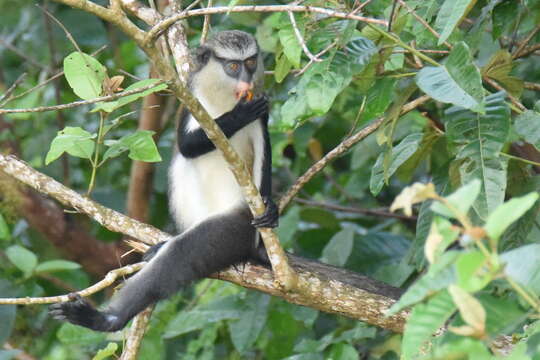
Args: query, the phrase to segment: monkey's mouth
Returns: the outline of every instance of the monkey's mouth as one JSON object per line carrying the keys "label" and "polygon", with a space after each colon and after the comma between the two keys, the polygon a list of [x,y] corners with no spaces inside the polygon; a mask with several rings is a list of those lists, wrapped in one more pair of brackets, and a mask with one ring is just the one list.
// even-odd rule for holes
{"label": "monkey's mouth", "polygon": [[254,95],[252,90],[244,90],[240,91],[237,91],[236,94],[237,99],[240,100],[244,99],[246,101],[251,101]]}

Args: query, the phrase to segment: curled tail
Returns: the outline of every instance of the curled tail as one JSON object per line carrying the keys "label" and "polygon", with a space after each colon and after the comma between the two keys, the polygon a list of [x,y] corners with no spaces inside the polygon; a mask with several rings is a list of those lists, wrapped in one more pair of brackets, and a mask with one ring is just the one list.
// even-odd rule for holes
{"label": "curled tail", "polygon": [[257,234],[255,228],[251,224],[252,216],[247,207],[243,206],[222,214],[211,217],[187,230],[178,236],[168,241],[160,247],[145,267],[127,281],[118,293],[114,295],[108,307],[103,311],[98,311],[78,295],[72,295],[72,301],[55,304],[50,307],[50,313],[54,318],[99,331],[116,331],[123,328],[129,320],[150,305],[171,295],[194,280],[199,279],[238,263],[248,260],[257,251],[254,247]]}

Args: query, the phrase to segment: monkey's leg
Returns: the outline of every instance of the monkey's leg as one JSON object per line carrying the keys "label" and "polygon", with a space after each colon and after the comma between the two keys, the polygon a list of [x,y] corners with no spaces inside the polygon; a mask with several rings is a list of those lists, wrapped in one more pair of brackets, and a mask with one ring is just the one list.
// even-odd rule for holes
{"label": "monkey's leg", "polygon": [[128,321],[148,306],[171,295],[194,280],[202,278],[233,265],[247,260],[253,252],[256,233],[255,229],[250,223],[252,217],[247,207],[241,207],[224,214],[218,214],[194,226],[178,236],[168,241],[142,270],[127,281],[117,294],[112,299],[108,307],[103,311],[98,311],[80,297],[68,302],[51,305],[51,313],[56,319],[64,320],[99,331],[116,331],[124,327]]}

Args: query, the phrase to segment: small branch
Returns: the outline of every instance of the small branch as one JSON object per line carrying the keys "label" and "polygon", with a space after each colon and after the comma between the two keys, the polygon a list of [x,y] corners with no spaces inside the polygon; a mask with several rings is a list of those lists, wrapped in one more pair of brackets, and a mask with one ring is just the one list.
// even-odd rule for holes
{"label": "small branch", "polygon": [[[304,185],[308,182],[318,173],[322,170],[333,160],[347,151],[357,143],[372,133],[384,122],[384,118],[381,117],[346,139],[328,153],[320,160],[313,165],[301,176],[295,182],[280,200],[279,205],[280,214],[285,209],[293,198]],[[428,101],[431,97],[424,95],[404,105],[401,110],[400,115],[404,114],[410,111]]]}
{"label": "small branch", "polygon": [[127,339],[123,349],[122,355],[120,356],[119,360],[133,360],[137,359],[137,355],[146,330],[151,318],[152,313],[155,305],[152,305],[139,314],[133,319],[132,324],[127,335]]}
{"label": "small branch", "polygon": [[[211,15],[207,14],[208,15],[204,15],[204,20],[203,27],[200,40],[201,45],[205,43],[208,36],[209,30],[210,29]],[[211,8],[213,5],[213,0],[208,0],[207,7],[207,8]]]}
{"label": "small branch", "polygon": [[501,86],[495,81],[487,76],[483,76],[483,80],[499,91],[505,91],[508,97],[512,103],[518,110],[518,112],[521,111],[521,112],[527,110],[525,106],[518,101],[520,100],[517,99],[509,93]]}
{"label": "small branch", "polygon": [[[440,34],[435,30],[421,17],[404,1],[402,0],[398,0],[399,3],[406,8],[408,12],[412,14],[422,25],[438,39],[440,39]],[[444,41],[443,44],[450,49],[452,49],[452,45],[446,41]]]}
{"label": "small branch", "polygon": [[512,57],[514,59],[518,57],[519,55],[525,48],[530,41],[540,30],[540,25],[537,26],[537,27],[533,29],[515,51]]}
{"label": "small branch", "polygon": [[[4,101],[5,102],[0,103],[0,107],[4,105],[9,102],[22,97],[44,86],[58,78],[64,75],[64,71],[61,71],[37,85],[15,96],[9,98]],[[104,50],[104,49],[108,46],[104,45],[90,55],[94,56],[98,54]]]}
{"label": "small branch", "polygon": [[[315,55],[315,59],[318,61],[322,61],[322,60],[318,58],[323,55],[337,44],[337,41],[335,41],[330,44],[324,49]],[[299,71],[297,71],[295,76],[299,76],[303,74],[315,61],[316,60],[310,59],[310,61]]]}
{"label": "small branch", "polygon": [[[134,264],[125,266],[111,271],[106,275],[104,279],[87,288],[77,292],[80,296],[85,297],[89,296],[110,286],[119,278],[123,278],[123,276],[128,275],[140,270],[147,262],[141,262]],[[0,304],[19,304],[23,305],[38,304],[45,304],[62,302],[66,302],[70,301],[70,294],[65,295],[46,297],[31,297],[19,298],[0,298]]]}
{"label": "small branch", "polygon": [[5,41],[0,37],[0,45],[2,45],[13,52],[26,61],[32,65],[39,68],[46,71],[47,67],[46,66],[40,63],[32,57],[30,56],[26,53],[20,50],[12,44]]}
{"label": "small branch", "polygon": [[377,130],[384,121],[384,117],[379,118],[356,133],[343,141],[320,160],[313,165],[300,177],[296,181],[280,200],[279,205],[280,214],[286,208],[292,199],[304,185],[308,182],[318,173],[323,169],[333,160],[347,151],[358,142]]}
{"label": "small branch", "polygon": [[298,198],[295,198],[294,201],[308,206],[324,208],[337,211],[353,213],[371,216],[378,217],[383,217],[394,218],[402,220],[411,221],[416,221],[418,217],[414,216],[408,216],[387,211],[383,210],[370,209],[366,209],[353,207],[342,206],[333,204],[325,203]]}
{"label": "small branch", "polygon": [[237,6],[229,7],[225,6],[208,8],[186,11],[174,15],[164,19],[158,23],[148,32],[145,40],[145,44],[151,43],[155,38],[173,24],[178,21],[188,17],[236,12],[309,12],[323,14],[332,17],[355,20],[363,22],[387,26],[387,22],[384,20],[369,18],[325,8],[300,5],[280,5],[254,6]]}
{"label": "small branch", "polygon": [[524,82],[524,87],[529,90],[538,91],[540,91],[540,84],[529,82]]}
{"label": "small branch", "polygon": [[3,104],[3,101],[10,96],[13,92],[17,88],[19,84],[23,82],[27,75],[27,73],[24,73],[20,75],[16,80],[7,90],[0,98],[0,106],[4,105]]}
{"label": "small branch", "polygon": [[62,110],[95,103],[114,100],[125,96],[139,93],[155,87],[164,82],[161,81],[156,83],[139,88],[110,95],[100,97],[89,100],[83,100],[65,104],[50,106],[45,106],[33,108],[21,109],[0,109],[0,115],[4,114],[15,113],[26,113],[41,112]]}
{"label": "small branch", "polygon": [[288,10],[288,15],[292,26],[296,37],[302,48],[307,57],[310,59],[310,62],[318,62],[322,61],[322,60],[313,55],[308,48],[301,34],[295,19],[293,12],[289,11]]}
{"label": "small branch", "polygon": [[520,52],[515,54],[513,57],[515,59],[527,56],[531,54],[536,52],[536,51],[540,50],[540,43],[539,43],[532,45],[525,48],[521,51]]}

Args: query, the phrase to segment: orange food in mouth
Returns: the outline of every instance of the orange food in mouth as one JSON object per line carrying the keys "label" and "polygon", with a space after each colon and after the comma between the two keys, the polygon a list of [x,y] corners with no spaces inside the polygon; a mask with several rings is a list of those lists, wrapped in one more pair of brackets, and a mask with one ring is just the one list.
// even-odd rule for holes
{"label": "orange food in mouth", "polygon": [[248,101],[251,101],[253,97],[253,92],[251,90],[247,90],[249,91],[246,91],[245,99]]}

